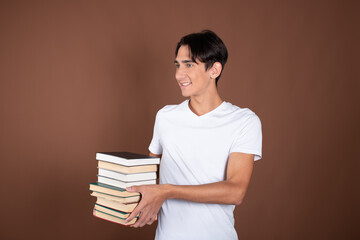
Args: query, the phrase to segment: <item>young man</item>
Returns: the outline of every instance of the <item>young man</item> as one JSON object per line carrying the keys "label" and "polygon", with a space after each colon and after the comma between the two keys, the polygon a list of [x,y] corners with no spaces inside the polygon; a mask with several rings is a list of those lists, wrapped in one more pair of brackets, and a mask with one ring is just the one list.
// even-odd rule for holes
{"label": "young man", "polygon": [[184,97],[189,98],[178,105],[167,105],[157,113],[154,129],[153,138],[149,147],[150,155],[161,157],[160,172],[160,185],[134,186],[127,190],[142,193],[142,200],[127,220],[129,221],[140,213],[139,219],[132,227],[140,227],[155,222],[159,213],[159,220],[155,238],[161,240],[217,239],[221,240],[238,238],[234,226],[233,209],[242,202],[249,183],[253,168],[253,161],[261,158],[262,137],[260,121],[256,114],[246,108],[240,108],[222,100],[217,90],[217,82],[227,60],[227,50],[221,39],[214,33],[209,30],[184,36],[178,43],[175,56],[176,80]]}

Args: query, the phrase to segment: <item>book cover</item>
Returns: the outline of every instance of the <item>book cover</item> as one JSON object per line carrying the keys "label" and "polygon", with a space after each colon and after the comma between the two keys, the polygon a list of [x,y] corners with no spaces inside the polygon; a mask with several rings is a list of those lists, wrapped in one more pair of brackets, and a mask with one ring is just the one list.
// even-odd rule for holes
{"label": "book cover", "polygon": [[107,170],[111,170],[122,173],[127,174],[139,173],[150,172],[156,172],[157,170],[157,165],[150,165],[130,166],[125,166],[108,162],[104,161],[98,160],[98,168],[107,169]]}
{"label": "book cover", "polygon": [[93,214],[94,216],[101,219],[106,220],[111,222],[120,224],[125,226],[133,224],[137,221],[137,218],[135,218],[131,221],[127,223],[125,223],[125,219],[120,218],[104,212],[97,210],[94,207]]}
{"label": "book cover", "polygon": [[130,216],[131,213],[124,212],[109,208],[105,206],[100,205],[95,203],[94,209],[98,211],[100,211],[116,217],[120,218],[124,220],[126,220],[126,218]]}
{"label": "book cover", "polygon": [[118,187],[111,185],[106,184],[97,182],[92,182],[94,183],[89,183],[89,190],[97,192],[99,192],[115,196],[122,197],[127,197],[140,196],[140,193],[136,192],[130,192],[126,191],[126,189]]}
{"label": "book cover", "polygon": [[136,203],[139,202],[141,197],[140,196],[126,197],[121,197],[107,194],[99,192],[94,191],[89,195],[96,197],[108,198],[106,199],[117,201],[126,204],[132,203]]}
{"label": "book cover", "polygon": [[118,201],[111,200],[107,198],[99,197],[97,197],[97,199],[96,204],[97,204],[110,208],[123,212],[130,213],[133,211],[138,204],[138,203],[125,204]]}
{"label": "book cover", "polygon": [[97,153],[96,154],[96,159],[99,160],[110,162],[126,166],[151,165],[154,164],[159,164],[160,162],[160,158],[148,156],[146,155],[127,152],[99,152]]}

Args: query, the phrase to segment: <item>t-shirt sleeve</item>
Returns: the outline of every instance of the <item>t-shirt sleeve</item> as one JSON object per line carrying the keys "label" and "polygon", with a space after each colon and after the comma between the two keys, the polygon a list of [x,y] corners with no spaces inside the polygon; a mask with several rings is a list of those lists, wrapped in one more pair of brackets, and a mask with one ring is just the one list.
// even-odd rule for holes
{"label": "t-shirt sleeve", "polygon": [[159,155],[160,154],[162,154],[162,147],[160,139],[159,130],[159,111],[156,116],[155,121],[153,132],[153,137],[150,144],[148,148],[151,153]]}
{"label": "t-shirt sleeve", "polygon": [[262,158],[262,139],[261,122],[259,118],[256,114],[251,114],[249,118],[245,120],[234,141],[230,149],[230,153],[235,152],[239,152],[251,154],[254,154],[254,161],[258,160]]}

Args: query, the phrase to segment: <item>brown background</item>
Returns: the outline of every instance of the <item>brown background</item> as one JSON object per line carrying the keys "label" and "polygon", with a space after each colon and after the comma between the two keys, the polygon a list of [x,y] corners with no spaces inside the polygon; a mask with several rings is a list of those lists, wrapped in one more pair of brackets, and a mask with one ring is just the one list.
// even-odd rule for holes
{"label": "brown background", "polygon": [[173,61],[175,44],[185,34],[211,28],[222,37],[229,50],[229,60],[219,84],[219,91],[223,99],[241,107],[248,107],[257,113],[263,124],[263,160],[256,163],[252,181],[244,203],[235,210],[236,228],[241,239],[359,239],[359,188],[358,184],[360,132],[359,127],[359,72],[354,71],[359,65],[359,5],[352,1],[112,1],[0,1],[0,150],[1,156],[0,239],[153,239],[156,224],[139,229],[134,229],[96,219],[91,214],[95,199],[89,196],[88,183],[96,180],[95,152],[124,150],[146,153],[151,138],[155,114],[163,105],[180,103],[183,99],[175,82]]}

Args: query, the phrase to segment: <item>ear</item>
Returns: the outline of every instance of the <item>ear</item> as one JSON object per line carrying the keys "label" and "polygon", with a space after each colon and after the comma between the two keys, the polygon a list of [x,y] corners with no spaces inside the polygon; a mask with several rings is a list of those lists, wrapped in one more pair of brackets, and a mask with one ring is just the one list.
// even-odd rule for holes
{"label": "ear", "polygon": [[222,70],[222,66],[220,62],[215,62],[211,68],[209,74],[210,72],[210,78],[215,79],[220,75]]}

